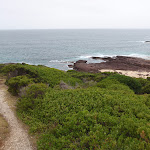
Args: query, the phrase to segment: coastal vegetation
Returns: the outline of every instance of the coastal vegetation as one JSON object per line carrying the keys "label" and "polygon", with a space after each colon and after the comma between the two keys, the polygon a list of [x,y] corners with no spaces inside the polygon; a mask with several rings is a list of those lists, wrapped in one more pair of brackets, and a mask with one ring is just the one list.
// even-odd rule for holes
{"label": "coastal vegetation", "polygon": [[[24,64],[9,64],[7,65],[0,65],[0,73],[7,75],[6,83],[9,88],[8,90],[14,95],[19,95],[20,97],[17,103],[17,114],[20,119],[30,127],[30,133],[36,135],[37,139],[37,146],[38,150],[81,150],[85,149],[89,150],[110,150],[137,150],[150,149],[150,83],[150,79],[134,78],[129,77],[115,73],[91,73],[79,72],[72,70],[66,72],[43,66],[36,66]],[[61,83],[65,84],[65,89]]]}

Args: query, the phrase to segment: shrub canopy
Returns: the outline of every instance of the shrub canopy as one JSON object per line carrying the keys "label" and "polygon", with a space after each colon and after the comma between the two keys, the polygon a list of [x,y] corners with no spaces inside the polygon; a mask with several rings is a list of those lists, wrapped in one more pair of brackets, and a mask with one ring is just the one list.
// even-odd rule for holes
{"label": "shrub canopy", "polygon": [[[36,133],[38,139],[37,146],[39,150],[60,150],[64,149],[69,150],[81,150],[85,149],[96,150],[100,149],[103,150],[150,150],[150,101],[149,80],[139,79],[128,77],[122,75],[109,73],[100,73],[96,74],[72,71],[66,72],[42,66],[35,66],[23,64],[10,64],[12,65],[1,66],[0,72],[9,74],[6,82],[9,87],[9,91],[16,94],[20,91],[20,88],[24,87],[24,95],[18,100],[17,107],[17,114],[30,128],[30,132]],[[60,81],[71,87],[70,89],[60,88]],[[139,93],[144,95],[138,95]]]}

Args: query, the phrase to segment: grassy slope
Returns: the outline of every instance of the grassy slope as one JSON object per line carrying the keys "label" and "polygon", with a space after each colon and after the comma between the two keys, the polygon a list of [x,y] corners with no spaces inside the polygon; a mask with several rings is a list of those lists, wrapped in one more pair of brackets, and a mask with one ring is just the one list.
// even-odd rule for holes
{"label": "grassy slope", "polygon": [[[38,135],[38,149],[45,150],[78,149],[76,150],[89,149],[114,149],[114,150],[118,149],[137,150],[150,149],[150,126],[149,122],[150,118],[150,98],[149,94],[142,95],[138,95],[134,93],[142,93],[142,89],[149,84],[149,81],[140,79],[135,79],[123,76],[108,74],[110,73],[100,74],[78,73],[74,71],[65,72],[41,66],[19,65],[12,65],[4,67],[0,72],[7,73],[16,70],[21,70],[19,76],[24,75],[33,81],[33,83],[29,85],[26,91],[26,95],[19,100],[17,107],[17,111],[19,116],[24,122],[30,126],[30,131]],[[62,89],[58,86],[61,80],[73,86],[78,85],[78,88],[67,90]],[[46,83],[50,86],[47,88],[41,84],[36,84],[40,82]],[[10,78],[7,82],[10,86],[9,81],[14,78]],[[18,84],[21,80],[15,80]],[[34,93],[38,91],[35,95]]]}

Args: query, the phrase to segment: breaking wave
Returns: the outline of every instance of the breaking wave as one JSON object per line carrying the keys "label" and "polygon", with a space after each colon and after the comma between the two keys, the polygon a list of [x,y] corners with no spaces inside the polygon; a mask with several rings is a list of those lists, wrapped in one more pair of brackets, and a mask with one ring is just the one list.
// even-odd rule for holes
{"label": "breaking wave", "polygon": [[61,60],[51,60],[48,62],[53,63],[71,63],[71,61]]}
{"label": "breaking wave", "polygon": [[79,59],[89,59],[93,57],[110,57],[123,56],[132,57],[136,57],[150,60],[150,55],[146,55],[142,54],[132,53],[133,54],[121,55],[114,55],[116,54],[110,55],[96,54],[85,56],[81,56],[77,58]]}

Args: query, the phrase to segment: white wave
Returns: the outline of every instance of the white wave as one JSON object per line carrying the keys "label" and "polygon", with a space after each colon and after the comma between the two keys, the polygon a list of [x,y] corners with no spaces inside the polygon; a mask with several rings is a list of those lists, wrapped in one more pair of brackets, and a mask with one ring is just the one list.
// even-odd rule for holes
{"label": "white wave", "polygon": [[134,42],[145,43],[145,41],[144,41],[136,41]]}
{"label": "white wave", "polygon": [[55,60],[51,60],[48,62],[53,63],[59,62],[58,63],[63,61]]}
{"label": "white wave", "polygon": [[113,54],[114,55],[106,55],[98,53],[97,54],[95,53],[92,55],[93,54],[89,55],[85,55],[84,57],[84,55],[73,58],[66,60],[50,60],[49,63],[61,63],[70,64],[80,59],[89,61],[90,63],[92,59],[92,57],[103,57],[101,58],[108,57],[115,58],[117,56],[123,56],[132,57],[136,57],[145,59],[150,60],[150,55],[139,54],[135,53],[124,55],[119,55],[121,54],[117,55]]}
{"label": "white wave", "polygon": [[112,55],[108,55],[98,54],[96,55],[96,54],[92,56],[94,57],[115,57],[118,56],[114,54]]}
{"label": "white wave", "polygon": [[145,41],[126,41],[128,42],[132,42],[132,43],[136,42],[137,43],[145,43]]}
{"label": "white wave", "polygon": [[87,59],[93,57],[89,55],[88,56],[84,55],[86,56],[79,56],[80,59]]}
{"label": "white wave", "polygon": [[89,59],[93,57],[103,57],[101,58],[108,57],[115,58],[117,56],[123,56],[132,57],[136,57],[150,60],[150,55],[146,55],[142,54],[132,53],[133,54],[123,55],[119,55],[121,54],[115,55],[116,54],[111,55],[97,54],[90,55],[86,56],[81,56],[78,58],[83,59]]}
{"label": "white wave", "polygon": [[70,61],[62,60],[51,60],[48,62],[53,63],[72,63]]}
{"label": "white wave", "polygon": [[108,55],[98,54],[95,54],[91,55],[80,56],[76,59],[89,59],[93,57],[116,57],[118,55]]}

